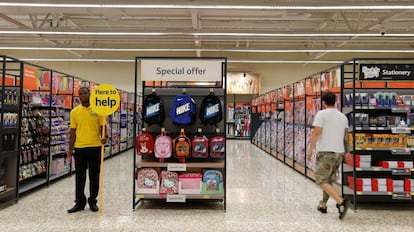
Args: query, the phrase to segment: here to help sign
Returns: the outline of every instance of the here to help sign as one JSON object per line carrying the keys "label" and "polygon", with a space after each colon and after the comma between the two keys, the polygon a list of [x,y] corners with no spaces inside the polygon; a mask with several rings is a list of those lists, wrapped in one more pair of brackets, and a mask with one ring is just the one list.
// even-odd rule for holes
{"label": "here to help sign", "polygon": [[172,59],[144,59],[140,61],[141,66],[140,67],[141,81],[222,81],[222,64],[225,60],[205,59],[207,60],[199,59],[180,59],[176,60]]}
{"label": "here to help sign", "polygon": [[112,114],[119,108],[120,102],[120,96],[117,90],[117,89],[110,85],[106,84],[101,84],[93,89],[91,92],[90,97],[90,104],[92,108],[93,111],[97,114],[101,116],[107,116]]}

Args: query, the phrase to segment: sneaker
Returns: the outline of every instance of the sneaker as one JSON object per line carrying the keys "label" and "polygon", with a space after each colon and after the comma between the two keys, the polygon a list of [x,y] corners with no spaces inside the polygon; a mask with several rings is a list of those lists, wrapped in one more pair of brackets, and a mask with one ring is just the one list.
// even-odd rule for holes
{"label": "sneaker", "polygon": [[339,218],[341,221],[346,215],[347,211],[350,206],[350,204],[349,200],[346,200],[344,199],[342,204],[338,205],[337,203],[336,207],[338,208]]}
{"label": "sneaker", "polygon": [[318,204],[317,210],[321,212],[322,213],[326,214],[327,212],[327,207],[322,207],[319,205]]}

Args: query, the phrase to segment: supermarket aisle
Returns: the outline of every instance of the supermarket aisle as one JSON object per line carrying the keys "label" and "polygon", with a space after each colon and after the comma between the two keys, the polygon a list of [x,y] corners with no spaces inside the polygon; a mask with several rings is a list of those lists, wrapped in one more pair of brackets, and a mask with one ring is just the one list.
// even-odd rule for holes
{"label": "supermarket aisle", "polygon": [[148,207],[148,203],[144,203],[145,209],[132,210],[132,152],[125,153],[106,161],[104,181],[104,211],[102,215],[87,210],[69,215],[65,211],[73,206],[74,192],[74,177],[67,178],[53,184],[49,187],[34,192],[20,199],[19,203],[0,211],[0,231],[124,231],[257,231],[394,231],[398,225],[398,231],[412,231],[414,210],[392,208],[382,209],[361,209],[356,213],[350,211],[344,221],[339,221],[333,201],[328,206],[328,214],[324,215],[319,214],[315,207],[319,199],[320,191],[312,182],[263,152],[246,141],[228,141],[228,185],[227,212],[225,213],[217,207],[207,205],[174,205],[158,204]]}

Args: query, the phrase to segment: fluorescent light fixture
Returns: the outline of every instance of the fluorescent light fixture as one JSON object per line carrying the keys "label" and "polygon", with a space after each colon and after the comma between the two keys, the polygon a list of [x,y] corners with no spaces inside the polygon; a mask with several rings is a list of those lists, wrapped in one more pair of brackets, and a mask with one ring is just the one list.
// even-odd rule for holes
{"label": "fluorescent light fixture", "polygon": [[[321,60],[316,60],[312,61],[306,60],[230,60],[232,59],[226,61],[229,63],[269,63],[292,64],[305,64],[303,63],[312,64],[339,64],[345,62],[343,61]],[[70,59],[64,58],[60,59],[50,58],[18,58],[21,60],[29,62],[35,62],[33,61],[42,62],[124,62],[131,63],[135,61],[134,59],[95,59],[91,58],[87,59]]]}
{"label": "fluorescent light fixture", "polygon": [[237,49],[215,48],[108,48],[86,47],[9,47],[5,46],[0,48],[0,50],[35,50],[42,51],[40,50],[53,51],[93,51],[116,52],[192,52],[196,51],[209,52],[223,52],[246,53],[290,53],[311,52],[320,53],[318,52],[341,53],[414,53],[414,49],[400,49],[402,50],[394,49],[330,49]]}
{"label": "fluorescent light fixture", "polygon": [[410,33],[389,33],[382,35],[379,33],[288,33],[290,32],[282,33],[272,33],[250,32],[243,33],[233,32],[110,32],[76,31],[47,31],[25,30],[1,30],[0,34],[26,34],[49,35],[66,35],[89,36],[218,36],[241,37],[414,37],[414,34]]}
{"label": "fluorescent light fixture", "polygon": [[96,32],[74,31],[34,31],[36,30],[28,31],[22,30],[18,31],[2,30],[4,31],[0,31],[1,34],[28,34],[49,35],[75,35],[96,36],[128,36],[126,35],[133,36],[152,36],[173,35],[182,35],[185,33],[175,33],[171,32],[167,33],[159,32]]}
{"label": "fluorescent light fixture", "polygon": [[414,5],[396,5],[386,4],[382,5],[378,4],[366,5],[295,5],[228,5],[192,4],[76,4],[66,3],[62,4],[56,3],[31,3],[1,2],[0,7],[28,7],[51,8],[109,8],[144,9],[201,9],[224,10],[410,10],[414,9]]}

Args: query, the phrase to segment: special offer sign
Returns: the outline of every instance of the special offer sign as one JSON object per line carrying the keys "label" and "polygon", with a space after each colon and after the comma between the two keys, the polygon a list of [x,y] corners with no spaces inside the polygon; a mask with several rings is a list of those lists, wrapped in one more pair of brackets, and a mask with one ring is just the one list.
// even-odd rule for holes
{"label": "special offer sign", "polygon": [[141,60],[140,73],[141,81],[222,81],[222,64],[225,60],[219,60],[211,59],[213,60],[191,59],[178,59],[173,60],[163,59],[145,59]]}

